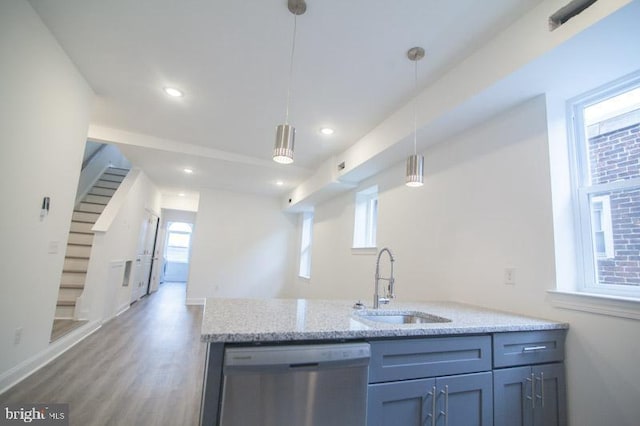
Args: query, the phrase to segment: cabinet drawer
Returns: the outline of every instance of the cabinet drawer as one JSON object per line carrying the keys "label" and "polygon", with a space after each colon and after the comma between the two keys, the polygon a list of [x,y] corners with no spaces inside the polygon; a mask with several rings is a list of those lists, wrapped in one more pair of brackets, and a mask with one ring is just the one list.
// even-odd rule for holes
{"label": "cabinet drawer", "polygon": [[467,336],[465,337],[452,337],[396,340],[392,341],[372,341],[369,377],[370,383],[431,377],[491,370],[491,336]]}
{"label": "cabinet drawer", "polygon": [[547,330],[545,331],[511,332],[505,333],[495,333],[493,337],[493,343],[494,367],[503,367],[534,364],[561,361],[564,359],[564,345],[566,330]]}

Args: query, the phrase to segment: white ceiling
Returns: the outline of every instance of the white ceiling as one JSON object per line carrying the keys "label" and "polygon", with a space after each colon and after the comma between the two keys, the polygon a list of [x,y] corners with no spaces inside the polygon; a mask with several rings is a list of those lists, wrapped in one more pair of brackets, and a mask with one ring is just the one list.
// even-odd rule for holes
{"label": "white ceiling", "polygon": [[[96,93],[97,99],[91,123],[186,144],[180,155],[152,146],[136,146],[135,138],[120,146],[127,157],[166,191],[211,187],[276,195],[295,187],[326,159],[348,148],[413,97],[413,65],[406,57],[406,49],[418,45],[426,49],[428,57],[420,62],[419,85],[422,90],[540,0],[401,0],[309,0],[306,14],[299,16],[290,121],[296,128],[296,169],[271,163],[275,126],[284,120],[285,100],[294,15],[287,10],[286,0],[29,0]],[[242,161],[221,160],[219,155],[197,155],[194,146],[238,155]],[[161,89],[165,86],[174,86],[186,92],[182,99],[168,98]],[[329,138],[318,133],[321,126],[333,126],[336,134]],[[189,181],[178,172],[189,165],[197,171]],[[273,184],[279,179],[286,181],[281,188]]]}

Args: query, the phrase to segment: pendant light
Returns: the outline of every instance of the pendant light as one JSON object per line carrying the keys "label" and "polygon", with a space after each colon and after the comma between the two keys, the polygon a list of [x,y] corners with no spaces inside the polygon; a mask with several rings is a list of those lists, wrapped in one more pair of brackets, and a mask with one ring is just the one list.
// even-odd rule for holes
{"label": "pendant light", "polygon": [[289,164],[293,163],[294,146],[295,138],[295,128],[288,124],[290,99],[295,47],[297,23],[297,16],[305,13],[307,7],[304,0],[288,0],[288,9],[294,16],[294,22],[291,53],[290,58],[289,75],[287,91],[285,120],[284,124],[281,124],[276,127],[276,138],[273,156],[273,160],[279,163],[285,164]]}
{"label": "pendant light", "polygon": [[418,61],[424,57],[425,53],[424,49],[420,47],[413,47],[407,51],[407,57],[414,62],[414,88],[413,111],[413,141],[414,153],[407,158],[406,169],[406,177],[405,182],[408,187],[421,187],[424,183],[424,156],[417,153],[417,87],[418,65]]}

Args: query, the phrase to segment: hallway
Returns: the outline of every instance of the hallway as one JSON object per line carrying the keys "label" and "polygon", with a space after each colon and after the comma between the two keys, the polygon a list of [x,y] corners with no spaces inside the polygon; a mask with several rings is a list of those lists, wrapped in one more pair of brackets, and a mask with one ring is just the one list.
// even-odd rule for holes
{"label": "hallway", "polygon": [[185,306],[185,283],[163,283],[157,292],[136,303],[127,311],[105,324],[97,331],[58,358],[0,396],[0,403],[70,403],[70,426],[101,425],[125,426],[132,425],[177,425],[186,426],[198,424],[205,353],[205,345],[199,341],[202,312],[201,306]]}

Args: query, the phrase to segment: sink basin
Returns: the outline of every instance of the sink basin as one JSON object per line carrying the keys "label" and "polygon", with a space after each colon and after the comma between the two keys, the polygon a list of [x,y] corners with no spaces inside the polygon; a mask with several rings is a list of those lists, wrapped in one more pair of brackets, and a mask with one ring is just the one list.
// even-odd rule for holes
{"label": "sink basin", "polygon": [[439,323],[443,323],[452,322],[449,319],[417,311],[388,311],[384,310],[380,311],[374,310],[356,312],[356,317],[370,321],[392,324],[416,324]]}

